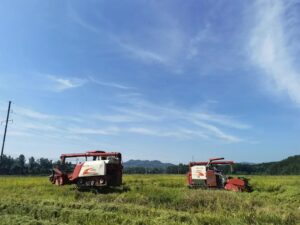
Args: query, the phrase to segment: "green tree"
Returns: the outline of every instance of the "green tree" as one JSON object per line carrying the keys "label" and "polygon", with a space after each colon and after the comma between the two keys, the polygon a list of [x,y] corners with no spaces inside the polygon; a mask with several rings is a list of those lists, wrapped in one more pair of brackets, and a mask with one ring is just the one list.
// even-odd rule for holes
{"label": "green tree", "polygon": [[28,173],[30,174],[34,174],[37,172],[35,170],[37,166],[37,162],[36,164],[34,157],[30,157],[29,159],[28,166]]}
{"label": "green tree", "polygon": [[17,159],[17,163],[20,169],[20,174],[25,174],[25,168],[26,170],[25,166],[26,160],[24,155],[22,153]]}

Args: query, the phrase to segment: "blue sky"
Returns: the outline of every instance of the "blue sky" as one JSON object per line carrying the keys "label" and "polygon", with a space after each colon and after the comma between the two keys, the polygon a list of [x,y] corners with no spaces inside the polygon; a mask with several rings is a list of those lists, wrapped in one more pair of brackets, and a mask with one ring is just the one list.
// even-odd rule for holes
{"label": "blue sky", "polygon": [[191,160],[204,160],[210,157],[221,156],[238,161],[260,162],[277,160],[300,153],[300,119],[300,47],[299,43],[300,33],[299,25],[300,19],[299,1],[231,1],[173,1],[36,1],[2,1],[0,11],[0,115],[4,120],[8,101],[13,100],[13,124],[9,125],[5,154],[16,156],[22,153],[28,156],[56,158],[62,153],[77,152],[93,149],[102,149],[122,152],[125,159],[156,159],[167,162],[187,162]]}

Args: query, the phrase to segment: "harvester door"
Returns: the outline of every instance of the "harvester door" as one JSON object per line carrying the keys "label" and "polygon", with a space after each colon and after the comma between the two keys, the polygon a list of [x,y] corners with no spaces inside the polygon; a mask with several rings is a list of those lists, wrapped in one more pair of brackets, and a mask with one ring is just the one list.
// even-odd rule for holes
{"label": "harvester door", "polygon": [[97,176],[102,176],[106,175],[106,164],[104,160],[100,160],[98,161],[88,161],[84,163],[80,171],[79,176],[80,177]]}
{"label": "harvester door", "polygon": [[217,187],[217,182],[216,175],[214,170],[207,170],[207,186],[209,187],[213,187],[211,188],[216,187]]}
{"label": "harvester door", "polygon": [[205,186],[206,176],[206,166],[196,165],[191,167],[191,181],[189,181],[189,184],[193,186],[203,187]]}
{"label": "harvester door", "polygon": [[195,180],[193,179],[200,180],[205,180],[206,178],[206,167],[204,166],[192,166],[191,170],[192,174],[192,179]]}

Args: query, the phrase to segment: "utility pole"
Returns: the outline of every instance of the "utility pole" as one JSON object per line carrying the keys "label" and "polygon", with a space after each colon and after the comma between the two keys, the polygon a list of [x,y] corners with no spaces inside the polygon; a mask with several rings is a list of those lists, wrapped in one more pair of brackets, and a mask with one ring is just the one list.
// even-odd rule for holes
{"label": "utility pole", "polygon": [[5,125],[5,128],[3,138],[1,153],[1,158],[0,160],[2,161],[4,149],[6,137],[7,128],[9,120],[10,110],[11,105],[11,101],[9,101],[8,109],[7,114]]}

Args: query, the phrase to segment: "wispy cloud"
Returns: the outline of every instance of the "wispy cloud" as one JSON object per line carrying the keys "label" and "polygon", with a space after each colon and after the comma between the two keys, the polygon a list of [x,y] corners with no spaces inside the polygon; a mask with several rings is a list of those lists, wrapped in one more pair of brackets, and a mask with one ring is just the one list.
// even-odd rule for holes
{"label": "wispy cloud", "polygon": [[41,112],[27,107],[27,108],[14,104],[12,106],[12,113],[10,117],[14,122],[9,126],[8,133],[10,135],[18,136],[22,136],[26,137],[29,136],[37,138],[38,137],[52,137],[61,138],[62,136],[69,135],[66,131],[65,127],[66,125],[81,122],[80,118],[77,120],[75,116],[61,116]]}
{"label": "wispy cloud", "polygon": [[58,115],[51,114],[36,110],[30,108],[12,104],[12,109],[13,113],[12,116],[15,116],[27,119],[29,120],[30,119],[41,121],[51,121],[53,122],[55,120],[65,120],[75,122],[83,122],[83,119],[77,116],[73,115],[72,116],[70,115],[66,116]]}
{"label": "wispy cloud", "polygon": [[223,126],[230,127],[238,129],[248,129],[252,127],[248,124],[237,121],[229,117],[224,115],[219,115],[214,113],[200,112],[202,113],[197,112],[195,113],[191,113],[190,116],[191,120],[197,121],[197,120],[213,122]]}
{"label": "wispy cloud", "polygon": [[68,131],[73,134],[93,135],[114,135],[119,133],[120,129],[117,127],[111,127],[99,129],[89,128],[75,127],[77,128],[69,128]]}
{"label": "wispy cloud", "polygon": [[149,128],[141,127],[131,127],[127,129],[126,128],[125,132],[128,132],[137,134],[146,135],[162,137],[170,137],[183,138],[184,136],[179,132],[173,131],[173,132],[161,130],[157,130]]}
{"label": "wispy cloud", "polygon": [[[161,115],[159,115],[159,111],[156,115],[154,112],[151,112],[143,110],[135,109],[131,106],[132,107],[115,107],[115,109],[122,113],[124,114],[122,115],[126,115],[132,118],[135,118],[135,120],[157,121],[161,121]],[[150,109],[151,111],[151,108]]]}
{"label": "wispy cloud", "polygon": [[123,131],[127,132],[142,135],[154,136],[161,137],[167,137],[179,139],[192,139],[196,137],[197,138],[208,139],[208,136],[204,134],[200,131],[182,128],[180,128],[172,130],[163,128],[157,129],[141,127],[131,127]]}
{"label": "wispy cloud", "polygon": [[145,47],[140,47],[127,40],[124,39],[126,38],[121,38],[120,35],[115,35],[108,31],[95,26],[90,23],[89,23],[84,20],[73,10],[73,12],[71,16],[74,22],[75,22],[83,28],[92,32],[98,35],[105,35],[116,44],[120,48],[128,53],[130,53],[129,56],[132,56],[137,59],[141,60],[145,62],[153,62],[165,64],[167,63],[167,59],[161,54],[152,50],[144,48]]}
{"label": "wispy cloud", "polygon": [[217,42],[218,40],[218,38],[212,33],[211,29],[211,25],[208,23],[206,23],[204,27],[198,31],[196,35],[192,37],[191,38],[188,44],[187,53],[187,59],[191,59],[197,57],[199,54],[199,52],[201,49],[200,45],[204,43],[208,43],[213,44]]}
{"label": "wispy cloud", "polygon": [[136,118],[130,115],[119,114],[111,115],[95,114],[97,115],[92,116],[92,118],[97,120],[99,121],[103,121],[113,123],[122,123],[135,122],[136,120]]}
{"label": "wispy cloud", "polygon": [[97,34],[101,34],[101,32],[100,27],[95,26],[85,21],[77,12],[77,11],[70,6],[68,12],[68,14],[72,21],[74,22],[85,29]]}
{"label": "wispy cloud", "polygon": [[106,82],[98,80],[90,76],[89,75],[89,80],[93,83],[103,86],[109,87],[112,88],[122,89],[124,90],[135,89],[132,87],[126,86],[118,83],[110,82]]}
{"label": "wispy cloud", "polygon": [[[97,26],[81,17],[78,13],[74,8],[70,8],[69,15],[73,22],[74,22],[83,28],[97,35],[101,35],[101,36],[105,35],[108,39],[114,42],[121,50],[126,52],[129,56],[148,63],[155,63],[166,64],[168,60],[166,56],[152,49],[146,47],[137,40],[135,38],[134,41],[129,40],[126,35],[116,34],[100,26]],[[166,32],[170,37],[175,38],[179,35],[171,35],[167,32]],[[140,45],[137,44],[140,43]],[[160,34],[155,34],[158,35]]]}
{"label": "wispy cloud", "polygon": [[201,24],[198,28],[198,33],[190,32],[186,29],[185,25],[176,18],[175,13],[170,10],[168,6],[158,3],[149,3],[146,7],[156,18],[147,26],[143,26],[143,25],[136,27],[136,32],[125,32],[111,29],[118,24],[114,24],[114,20],[101,15],[98,11],[97,17],[96,15],[97,20],[90,21],[84,15],[79,13],[81,11],[71,7],[69,11],[69,16],[72,21],[80,27],[87,31],[91,32],[100,38],[105,37],[105,40],[112,46],[112,51],[121,53],[123,57],[131,58],[138,61],[148,64],[158,64],[163,66],[176,73],[181,73],[183,68],[189,66],[191,60],[200,55],[197,53],[204,51],[202,43],[213,42],[217,40],[216,36],[213,33],[208,22],[205,25]]}
{"label": "wispy cloud", "polygon": [[[234,143],[244,141],[247,139],[231,134],[236,130],[242,131],[251,127],[242,122],[236,120],[228,116],[209,112],[207,111],[183,109],[166,104],[165,106],[152,103],[145,100],[139,96],[126,97],[126,106],[111,106],[111,110],[109,114],[90,114],[87,119],[86,115],[82,116],[67,115],[61,116],[47,114],[31,109],[18,106],[14,106],[14,119],[17,123],[9,130],[16,135],[23,135],[42,136],[59,139],[63,138],[80,139],[85,137],[89,140],[97,136],[113,136],[117,135],[130,134],[179,139],[200,139],[210,141],[214,141],[218,140],[228,143]],[[92,122],[88,121],[92,118]]]}
{"label": "wispy cloud", "polygon": [[218,139],[224,140],[228,142],[239,142],[243,140],[240,138],[226,133],[216,126],[214,125],[202,122],[195,122],[197,125],[204,128],[206,134],[208,134],[210,136],[214,137]]}
{"label": "wispy cloud", "polygon": [[83,85],[87,82],[87,80],[78,78],[64,78],[52,75],[49,75],[48,78],[52,81],[54,82],[54,91],[58,91],[58,92],[79,87]]}
{"label": "wispy cloud", "polygon": [[[117,110],[120,114],[111,115],[107,116],[103,115],[98,118],[106,122],[123,123],[127,123],[126,127],[122,127],[121,131],[126,132],[130,132],[143,135],[162,136],[180,138],[199,138],[217,140],[221,140],[232,143],[244,141],[244,139],[228,133],[224,131],[224,128],[234,130],[243,130],[250,129],[251,126],[236,120],[228,116],[199,110],[195,111],[177,108],[170,106],[157,105],[136,97],[133,99],[125,99],[130,104],[125,107],[115,107],[114,110]],[[132,127],[132,123],[137,126]]]}
{"label": "wispy cloud", "polygon": [[134,89],[133,87],[130,87],[119,83],[113,82],[102,81],[95,78],[91,76],[89,76],[85,79],[81,78],[71,77],[66,78],[64,77],[51,75],[47,75],[48,79],[53,82],[52,90],[59,92],[80,87],[84,85],[89,83],[91,84],[95,84],[110,88],[114,88],[123,90],[127,90]]}
{"label": "wispy cloud", "polygon": [[43,120],[52,119],[56,119],[59,117],[52,115],[40,112],[27,108],[26,108],[19,106],[13,105],[12,108],[13,108],[13,112],[17,115],[21,115],[20,116],[32,119]]}
{"label": "wispy cloud", "polygon": [[180,132],[182,137],[184,137],[191,138],[191,139],[195,137],[198,138],[205,139],[205,140],[209,139],[209,136],[204,132],[200,130],[195,129],[195,130],[183,128],[179,129]]}
{"label": "wispy cloud", "polygon": [[293,5],[296,1],[267,1],[257,1],[254,10],[256,14],[254,27],[252,31],[249,47],[250,56],[253,62],[262,69],[267,78],[267,80],[272,86],[276,88],[277,92],[287,93],[290,99],[300,106],[300,68],[295,62],[294,51],[298,49],[298,42],[292,42],[293,38],[299,29],[299,22],[292,13]]}
{"label": "wispy cloud", "polygon": [[133,55],[135,57],[146,62],[152,63],[153,62],[161,63],[162,64],[166,64],[168,63],[168,59],[164,56],[163,55],[145,48],[139,47],[127,41],[128,42],[123,41],[118,38],[114,37],[115,42],[122,48]]}

